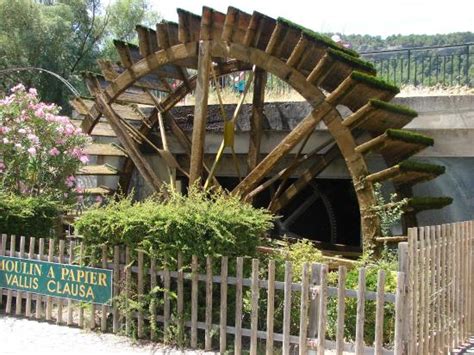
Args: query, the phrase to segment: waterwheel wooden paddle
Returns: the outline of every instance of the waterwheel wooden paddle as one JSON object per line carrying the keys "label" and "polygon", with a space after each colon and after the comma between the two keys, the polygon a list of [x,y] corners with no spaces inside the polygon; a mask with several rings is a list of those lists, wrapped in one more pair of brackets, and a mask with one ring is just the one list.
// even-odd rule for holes
{"label": "waterwheel wooden paddle", "polygon": [[[89,148],[89,154],[97,156],[97,164],[84,167],[78,174],[101,176],[107,175],[118,176],[118,187],[128,192],[135,168],[152,189],[158,190],[164,182],[175,183],[176,179],[190,184],[197,181],[206,187],[220,185],[215,173],[225,150],[229,163],[235,163],[241,179],[232,192],[250,201],[272,187],[270,210],[279,214],[302,190],[314,185],[315,178],[336,159],[342,157],[349,171],[360,208],[360,221],[364,244],[373,246],[380,234],[380,221],[371,208],[375,205],[374,182],[392,182],[401,196],[410,198],[406,221],[407,226],[416,223],[415,215],[420,209],[445,206],[450,200],[441,198],[412,198],[411,187],[415,184],[435,178],[444,172],[444,167],[405,159],[434,143],[431,138],[401,129],[415,117],[417,113],[407,108],[387,103],[399,92],[398,88],[378,79],[372,65],[358,58],[357,53],[341,47],[324,37],[281,18],[276,20],[257,12],[250,15],[230,6],[226,14],[204,7],[202,17],[178,8],[179,23],[161,22],[153,29],[137,26],[139,46],[119,41],[114,41],[121,63],[100,61],[101,74],[85,73],[85,80],[92,98],[74,98],[72,104],[81,117],[80,125],[84,131],[96,137],[96,143]],[[238,160],[233,150],[234,130],[243,102],[242,97],[233,114],[228,116],[222,106],[224,133],[220,147],[209,156],[205,151],[209,87],[216,84],[217,77],[240,71],[249,71],[244,94],[253,95],[248,148],[245,161]],[[269,153],[261,153],[263,115],[267,72],[288,83],[311,105],[312,109]],[[192,122],[192,134],[187,134],[171,113],[176,104],[193,91],[195,100]],[[303,148],[318,124],[325,124],[332,139],[303,154]],[[381,153],[388,167],[381,171],[369,171],[365,157],[370,152]],[[157,171],[143,153],[152,150],[158,156],[166,171]],[[169,148],[169,140],[176,141],[186,156],[188,164]],[[96,186],[87,192],[105,194],[115,190],[117,186]],[[351,113],[343,116],[336,107],[346,106]],[[296,180],[287,180],[298,169],[302,169]],[[102,163],[115,158],[116,167]],[[158,143],[149,137],[153,132],[160,138]],[[314,194],[309,194],[308,199],[315,199]]]}

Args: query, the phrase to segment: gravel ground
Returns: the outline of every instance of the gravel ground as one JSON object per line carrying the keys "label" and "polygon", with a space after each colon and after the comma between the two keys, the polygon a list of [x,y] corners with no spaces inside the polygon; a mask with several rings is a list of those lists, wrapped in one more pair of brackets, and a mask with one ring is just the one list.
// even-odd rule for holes
{"label": "gravel ground", "polygon": [[127,354],[213,354],[213,353],[187,350],[183,351],[163,346],[164,345],[144,341],[134,342],[126,337],[109,334],[104,334],[85,331],[80,329],[23,319],[8,317],[0,315],[0,355],[19,354],[45,354],[52,355],[56,354],[81,355],[112,354],[116,355]]}

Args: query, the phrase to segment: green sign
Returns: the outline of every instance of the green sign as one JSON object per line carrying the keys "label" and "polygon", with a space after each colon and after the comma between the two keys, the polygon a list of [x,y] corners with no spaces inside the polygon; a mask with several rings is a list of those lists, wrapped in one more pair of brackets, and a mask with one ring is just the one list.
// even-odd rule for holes
{"label": "green sign", "polygon": [[23,259],[12,257],[0,256],[0,288],[4,288],[35,293],[48,296],[71,299],[96,304],[110,304],[112,297],[112,270],[49,262],[30,259]]}

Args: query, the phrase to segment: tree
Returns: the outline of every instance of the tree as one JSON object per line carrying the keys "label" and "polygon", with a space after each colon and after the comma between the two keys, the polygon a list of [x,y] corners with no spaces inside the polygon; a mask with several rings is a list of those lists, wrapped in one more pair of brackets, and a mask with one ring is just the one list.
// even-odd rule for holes
{"label": "tree", "polygon": [[[104,5],[105,1],[97,0],[62,0],[41,2],[30,0],[0,0],[0,69],[19,67],[28,67],[43,68],[58,74],[70,82],[84,94],[88,94],[79,75],[81,71],[98,71],[96,59],[112,56],[112,38],[116,38],[134,41],[135,25],[141,23],[151,24],[159,18],[156,12],[151,11],[148,0],[118,0],[105,9]],[[66,107],[70,95],[63,84],[52,76],[33,71],[27,72],[1,74],[0,91],[6,92],[19,81],[30,87],[37,87],[42,100]]]}

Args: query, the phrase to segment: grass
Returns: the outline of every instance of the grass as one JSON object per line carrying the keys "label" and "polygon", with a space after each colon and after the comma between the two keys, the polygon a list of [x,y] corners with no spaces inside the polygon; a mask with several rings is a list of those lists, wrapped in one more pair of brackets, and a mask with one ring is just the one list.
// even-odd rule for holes
{"label": "grass", "polygon": [[369,62],[353,56],[349,55],[343,51],[330,48],[327,53],[332,57],[337,60],[345,63],[349,65],[353,68],[375,75],[376,74],[376,70],[373,64]]}
{"label": "grass", "polygon": [[440,175],[444,173],[445,172],[445,168],[444,166],[426,163],[412,160],[406,160],[398,164],[400,170],[410,172],[410,171],[415,172],[428,173],[436,175]]}
{"label": "grass", "polygon": [[356,51],[339,46],[339,45],[330,38],[326,36],[320,34],[302,26],[295,23],[287,19],[282,17],[278,17],[277,22],[281,23],[291,28],[302,32],[308,39],[321,44],[328,47],[341,51],[351,56],[355,57],[359,57],[359,55]]}
{"label": "grass", "polygon": [[411,131],[400,129],[388,129],[386,132],[387,136],[394,139],[403,141],[408,143],[421,144],[427,146],[433,146],[434,142],[433,138]]}
{"label": "grass", "polygon": [[418,116],[418,113],[410,108],[406,106],[389,103],[381,100],[375,99],[371,99],[370,102],[371,105],[377,108],[394,113],[404,115],[413,118]]}
{"label": "grass", "polygon": [[391,84],[382,79],[360,72],[354,71],[351,75],[351,79],[352,79],[360,83],[374,88],[391,92],[395,94],[399,94],[400,90],[397,86]]}
{"label": "grass", "polygon": [[453,202],[453,198],[449,197],[414,197],[409,199],[408,200],[408,206],[418,211],[424,210],[435,209],[440,209],[451,204]]}

